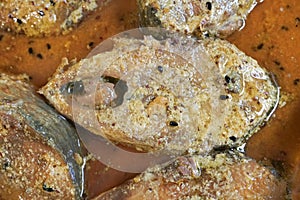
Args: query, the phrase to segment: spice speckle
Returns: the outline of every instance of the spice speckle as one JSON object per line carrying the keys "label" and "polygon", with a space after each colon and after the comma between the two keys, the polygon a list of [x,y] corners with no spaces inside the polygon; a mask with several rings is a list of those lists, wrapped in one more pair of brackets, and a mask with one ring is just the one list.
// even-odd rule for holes
{"label": "spice speckle", "polygon": [[162,66],[158,66],[157,68],[160,73],[164,72],[163,71],[163,67]]}
{"label": "spice speckle", "polygon": [[23,23],[21,19],[16,19],[16,21],[18,24],[22,24]]}
{"label": "spice speckle", "polygon": [[300,17],[296,17],[295,20],[296,26],[297,28],[300,23]]}
{"label": "spice speckle", "polygon": [[38,53],[37,56],[39,59],[43,59],[43,55],[40,53]]}
{"label": "spice speckle", "polygon": [[44,189],[42,190],[49,192],[53,192],[55,190],[53,188],[49,187],[47,187],[44,183],[42,187]]}
{"label": "spice speckle", "polygon": [[212,10],[212,3],[210,2],[206,2],[206,7],[208,10]]}
{"label": "spice speckle", "polygon": [[178,126],[178,123],[175,121],[170,121],[169,124],[171,126]]}
{"label": "spice speckle", "polygon": [[39,10],[38,13],[40,16],[44,16],[46,14],[41,10]]}
{"label": "spice speckle", "polygon": [[226,74],[225,79],[226,83],[230,83],[231,78],[227,75]]}
{"label": "spice speckle", "polygon": [[258,50],[261,50],[264,46],[263,42],[262,44],[261,42],[257,47]]}
{"label": "spice speckle", "polygon": [[229,96],[227,95],[220,95],[220,100],[225,100],[229,99]]}
{"label": "spice speckle", "polygon": [[290,29],[286,26],[282,26],[281,29],[285,31],[288,31]]}
{"label": "spice speckle", "polygon": [[29,49],[28,47],[28,52],[29,54],[33,54],[34,52],[32,47],[30,47]]}
{"label": "spice speckle", "polygon": [[228,138],[234,142],[238,139],[234,136],[231,136]]}

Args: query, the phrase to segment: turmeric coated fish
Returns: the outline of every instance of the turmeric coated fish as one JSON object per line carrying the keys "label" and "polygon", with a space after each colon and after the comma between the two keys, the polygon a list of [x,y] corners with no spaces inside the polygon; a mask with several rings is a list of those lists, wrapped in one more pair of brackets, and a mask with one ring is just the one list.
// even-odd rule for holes
{"label": "turmeric coated fish", "polygon": [[174,31],[178,31],[186,34],[195,35],[201,38],[204,36],[214,36],[220,38],[225,38],[234,32],[244,27],[247,16],[257,4],[257,0],[237,0],[233,1],[221,0],[175,0],[177,1],[169,0],[137,0],[139,6],[140,18],[140,23],[142,27],[162,27]]}
{"label": "turmeric coated fish", "polygon": [[272,80],[270,74],[253,59],[247,56],[236,47],[228,42],[220,39],[212,39],[198,40],[182,36],[170,37],[164,40],[157,40],[150,36],[139,39],[119,36],[113,39],[113,48],[105,52],[101,52],[75,63],[69,63],[65,60],[51,79],[40,91],[58,111],[93,133],[107,138],[116,143],[135,148],[140,151],[149,152],[164,150],[173,154],[208,152],[213,148],[225,145],[232,146],[240,145],[259,129],[260,125],[266,122],[277,106],[279,95],[279,90]]}
{"label": "turmeric coated fish", "polygon": [[140,175],[98,196],[95,200],[117,200],[121,199],[134,200],[143,199],[147,200],[184,199],[190,200],[203,199],[229,199],[233,200],[248,199],[285,199],[287,184],[285,180],[281,178],[273,168],[261,164],[251,159],[233,152],[219,153],[204,157],[197,155],[186,157],[180,157],[166,165],[153,167],[148,169]]}
{"label": "turmeric coated fish", "polygon": [[17,33],[23,33],[29,36],[40,36],[57,34],[62,33],[66,33],[82,20],[84,16],[89,11],[91,11],[98,7],[97,0],[91,0],[87,1],[83,0],[76,0],[61,1],[53,0],[39,1],[35,0],[31,1],[25,0],[5,0],[0,2],[0,29],[10,32]]}

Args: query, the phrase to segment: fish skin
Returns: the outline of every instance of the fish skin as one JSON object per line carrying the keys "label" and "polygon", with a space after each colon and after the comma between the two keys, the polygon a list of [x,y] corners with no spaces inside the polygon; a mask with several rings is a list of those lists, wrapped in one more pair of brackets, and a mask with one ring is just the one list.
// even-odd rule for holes
{"label": "fish skin", "polygon": [[257,4],[257,0],[237,0],[233,1],[219,0],[204,1],[192,0],[185,1],[181,0],[176,1],[170,0],[137,0],[140,14],[140,23],[141,27],[162,27],[172,31],[178,31],[185,34],[194,35],[200,38],[204,36],[212,36],[220,38],[225,38],[232,34],[235,31],[239,30],[244,27],[247,16],[254,8]]}
{"label": "fish skin", "polygon": [[[101,135],[115,142],[147,152],[155,151],[164,149],[171,152],[188,153],[201,153],[210,151],[213,147],[228,146],[237,146],[243,144],[252,135],[259,130],[261,125],[270,119],[271,115],[277,107],[279,95],[279,88],[273,81],[270,74],[253,59],[242,52],[236,47],[225,40],[208,38],[203,40],[197,40],[193,38],[187,38],[183,36],[181,39],[175,38],[168,38],[163,46],[158,40],[146,36],[144,40],[136,39],[116,39],[113,50],[98,54],[78,62],[69,62],[65,60],[47,84],[39,90],[58,111],[95,134]],[[100,129],[97,120],[92,120],[95,113],[93,109],[83,108],[72,103],[93,98],[89,92],[74,95],[65,93],[65,85],[76,81],[88,85],[88,79],[103,72],[106,64],[115,62],[119,58],[124,58],[123,63],[131,60],[124,51],[131,52],[133,57],[138,58],[139,66],[154,62],[159,65],[160,60],[169,60],[167,56],[159,59],[152,57],[146,52],[156,48],[165,50],[179,56],[193,63],[199,63],[196,67],[201,73],[192,78],[202,91],[203,95],[199,101],[203,109],[196,114],[196,123],[187,122],[187,130],[199,125],[201,131],[194,133],[186,132],[185,136],[176,138],[171,136],[174,131],[169,127],[166,138],[163,142],[152,131],[145,132],[135,135],[121,128],[117,129],[109,125],[105,125]],[[147,110],[151,114],[164,110],[166,99],[162,97],[151,99],[151,95],[142,101],[149,101],[152,108]],[[106,83],[106,91],[102,90],[101,94],[109,94],[113,96],[101,96],[103,105],[107,105],[110,101],[116,97],[114,92],[110,93],[102,93],[113,90],[113,84]],[[123,75],[120,69],[108,70],[108,74],[118,77]],[[124,123],[129,115],[120,118],[116,123]],[[104,116],[104,111],[97,111],[97,116]],[[190,82],[186,81],[181,87],[189,87]],[[74,108],[78,114],[73,116]],[[178,91],[179,85],[173,85]],[[175,79],[159,78],[173,81]],[[140,72],[141,77],[146,73]],[[182,146],[181,141],[187,142]],[[170,123],[165,120],[161,123]],[[145,66],[144,71],[149,70]],[[133,81],[130,77],[127,81]],[[132,69],[136,69],[132,64]],[[122,68],[122,70],[131,70]],[[82,74],[81,78],[78,73]]]}
{"label": "fish skin", "polygon": [[[9,191],[9,187],[15,188],[15,191],[11,191],[13,196],[19,193],[19,197],[38,199],[44,197],[52,197],[56,199],[62,199],[66,198],[75,199],[80,199],[83,191],[83,163],[82,159],[84,158],[83,149],[75,129],[66,118],[57,113],[53,108],[47,104],[35,93],[32,85],[30,85],[28,76],[24,75],[12,75],[0,74],[0,105],[1,127],[0,140],[9,142],[2,143],[0,156],[1,161],[10,160],[9,169],[15,174],[15,180],[20,181],[10,185],[4,185],[5,192]],[[29,173],[27,166],[32,167],[32,170],[46,170],[40,175]],[[1,180],[4,180],[8,172],[0,171]],[[22,183],[32,188],[27,191],[28,188],[23,188]],[[41,177],[45,178],[45,183],[39,182]],[[30,183],[26,184],[26,180],[29,180],[35,178],[39,180],[33,179]],[[15,145],[13,149],[6,145],[9,144]],[[35,156],[42,157],[35,160]],[[8,134],[4,132],[8,128]],[[16,151],[20,151],[18,157]],[[64,182],[66,185],[58,185]],[[54,177],[62,178],[58,180]],[[59,184],[57,185],[50,185],[55,183]],[[48,179],[53,181],[47,182]],[[17,167],[20,165],[24,167]],[[52,165],[56,167],[51,168]],[[31,153],[36,152],[36,154]]]}

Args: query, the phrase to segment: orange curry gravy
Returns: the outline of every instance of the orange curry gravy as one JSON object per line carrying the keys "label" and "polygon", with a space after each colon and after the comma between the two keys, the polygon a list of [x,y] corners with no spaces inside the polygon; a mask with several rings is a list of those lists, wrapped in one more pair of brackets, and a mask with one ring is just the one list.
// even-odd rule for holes
{"label": "orange curry gravy", "polygon": [[[292,189],[294,199],[300,199],[300,130],[300,75],[300,5],[298,0],[266,0],[257,6],[247,19],[246,26],[243,30],[232,35],[228,40],[235,44],[243,51],[254,58],[264,67],[271,71],[276,76],[282,92],[289,97],[282,100],[287,104],[276,111],[275,116],[265,127],[251,138],[246,148],[248,155],[258,160],[268,158],[281,164],[283,168],[288,170],[291,175]],[[38,87],[43,86],[59,64],[62,57],[78,60],[85,57],[94,46],[109,37],[122,31],[138,27],[135,0],[112,0],[108,4],[87,16],[85,20],[73,31],[66,35],[55,36],[43,38],[28,38],[23,35],[14,35],[0,32],[0,71],[14,73],[26,73],[30,75],[34,84]],[[88,198],[94,197],[98,194],[134,176],[134,174],[127,174],[107,168],[97,161],[93,160],[88,163],[86,171],[86,185]]]}

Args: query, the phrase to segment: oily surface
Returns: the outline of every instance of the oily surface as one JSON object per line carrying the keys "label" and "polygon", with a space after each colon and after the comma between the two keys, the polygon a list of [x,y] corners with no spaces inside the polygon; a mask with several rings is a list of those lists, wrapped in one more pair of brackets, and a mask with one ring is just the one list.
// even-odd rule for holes
{"label": "oily surface", "polygon": [[[247,154],[257,159],[270,158],[276,161],[283,161],[284,166],[291,166],[293,171],[291,179],[294,183],[293,188],[294,197],[296,200],[300,192],[300,155],[299,151],[300,141],[299,121],[300,117],[300,68],[299,64],[300,54],[299,44],[300,40],[300,3],[296,0],[266,0],[256,7],[248,17],[246,27],[241,31],[227,38],[247,54],[258,60],[259,64],[275,74],[282,89],[289,97],[286,106],[278,110],[275,117],[257,134],[252,137],[247,146]],[[45,84],[48,78],[54,71],[64,56],[70,59],[85,57],[92,48],[105,39],[117,33],[137,26],[137,21],[135,0],[113,0],[104,7],[89,15],[83,23],[75,30],[67,35],[35,39],[26,37],[22,35],[8,35],[4,32],[0,33],[0,71],[16,73],[27,72],[32,78],[32,82],[38,87]],[[87,184],[89,198],[134,175],[124,174],[111,169],[107,169],[96,161],[91,161],[87,168]]]}

